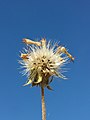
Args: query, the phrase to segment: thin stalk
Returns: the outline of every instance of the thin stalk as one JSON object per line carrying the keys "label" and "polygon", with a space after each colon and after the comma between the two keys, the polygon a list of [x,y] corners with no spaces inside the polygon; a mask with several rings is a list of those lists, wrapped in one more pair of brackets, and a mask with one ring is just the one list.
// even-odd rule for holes
{"label": "thin stalk", "polygon": [[41,96],[42,108],[42,120],[46,120],[46,111],[45,102],[44,93],[44,89],[45,88],[41,87]]}

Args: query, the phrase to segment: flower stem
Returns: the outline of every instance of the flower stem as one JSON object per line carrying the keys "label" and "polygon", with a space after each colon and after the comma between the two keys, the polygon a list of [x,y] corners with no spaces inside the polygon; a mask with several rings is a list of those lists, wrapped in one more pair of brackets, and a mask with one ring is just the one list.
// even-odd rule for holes
{"label": "flower stem", "polygon": [[42,107],[42,120],[46,120],[46,111],[45,102],[44,93],[44,89],[45,88],[41,87],[41,95]]}

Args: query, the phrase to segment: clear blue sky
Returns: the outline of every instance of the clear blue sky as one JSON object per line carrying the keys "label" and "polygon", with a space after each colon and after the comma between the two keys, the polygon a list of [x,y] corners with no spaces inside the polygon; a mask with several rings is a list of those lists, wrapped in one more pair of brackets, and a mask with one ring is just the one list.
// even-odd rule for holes
{"label": "clear blue sky", "polygon": [[38,39],[42,37],[56,41],[61,41],[61,44],[66,45],[69,50],[75,57],[75,64],[71,63],[65,67],[69,68],[69,71],[65,74],[69,79],[66,81],[58,79],[55,79],[51,85],[55,91],[52,92],[45,89],[45,95],[47,111],[47,120],[90,120],[90,52],[90,0],[0,0],[0,120],[41,120],[41,105],[40,88],[36,88],[22,87],[26,80],[26,77],[22,77],[18,69],[20,65],[19,65],[17,61],[19,58],[19,51],[21,51],[24,46],[21,39],[27,37],[32,39],[36,38]]}

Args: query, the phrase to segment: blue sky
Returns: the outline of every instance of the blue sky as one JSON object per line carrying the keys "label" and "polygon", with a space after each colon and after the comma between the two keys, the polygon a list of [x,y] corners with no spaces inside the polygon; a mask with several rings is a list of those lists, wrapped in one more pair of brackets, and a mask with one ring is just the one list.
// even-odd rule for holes
{"label": "blue sky", "polygon": [[48,40],[61,41],[61,44],[66,46],[69,50],[69,52],[75,56],[75,62],[70,64],[66,66],[70,70],[65,74],[69,79],[66,81],[59,79],[55,79],[51,85],[55,91],[52,92],[45,89],[45,95],[47,111],[47,120],[90,120],[90,71],[89,73],[90,65],[90,52],[89,54],[90,48],[90,1],[88,0],[35,0],[5,0],[0,0],[0,59],[0,116],[0,120],[41,120],[41,105],[40,88],[36,88],[22,87],[26,80],[26,77],[24,77],[20,74],[18,69],[20,66],[17,61],[19,58],[19,51],[21,51],[24,46],[22,42],[22,38],[40,39],[42,37],[46,37]]}

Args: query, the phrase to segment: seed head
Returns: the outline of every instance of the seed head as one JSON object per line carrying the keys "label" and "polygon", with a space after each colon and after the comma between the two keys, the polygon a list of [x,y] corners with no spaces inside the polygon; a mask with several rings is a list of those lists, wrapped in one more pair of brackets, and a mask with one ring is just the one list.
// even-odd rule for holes
{"label": "seed head", "polygon": [[[51,43],[49,42],[47,43],[46,39],[42,39],[40,42],[36,42],[25,38],[24,40],[23,38],[23,42],[27,44],[30,44],[26,50],[25,48],[25,53],[22,53],[21,56],[22,60],[19,61],[22,65],[24,69],[24,74],[27,74],[28,78],[28,81],[23,85],[25,86],[31,84],[32,84],[32,87],[35,86],[48,87],[46,88],[51,89],[49,85],[52,81],[53,76],[57,76],[61,78],[65,79],[65,75],[64,77],[61,72],[62,68],[63,65],[68,61],[68,57],[73,60],[75,59],[67,52],[67,51],[65,47],[60,47],[62,46],[57,47],[55,46],[51,47]],[[63,56],[63,54],[65,54],[68,56]]]}

